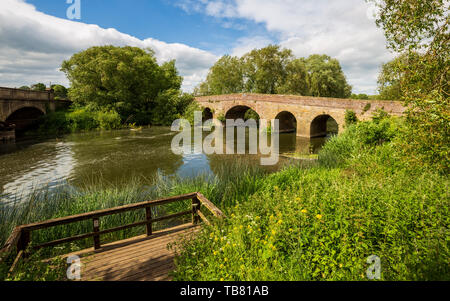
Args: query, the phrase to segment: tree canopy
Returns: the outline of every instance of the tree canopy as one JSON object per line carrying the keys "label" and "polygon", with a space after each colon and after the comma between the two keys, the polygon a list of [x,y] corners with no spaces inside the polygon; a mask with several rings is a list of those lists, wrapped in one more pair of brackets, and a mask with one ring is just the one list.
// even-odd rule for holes
{"label": "tree canopy", "polygon": [[253,50],[239,58],[226,55],[221,58],[210,70],[206,80],[196,89],[196,94],[203,95],[238,93],[246,92],[253,93],[309,95],[315,96],[344,98],[351,96],[351,88],[348,84],[339,62],[325,55],[313,55],[308,58],[295,58],[291,50],[274,45],[269,45],[268,47]]}
{"label": "tree canopy", "polygon": [[71,87],[68,93],[69,98],[77,105],[105,111],[115,111],[119,113],[123,121],[132,122],[139,124],[166,124],[181,115],[186,102],[192,101],[192,97],[182,94],[180,90],[182,81],[175,66],[175,61],[167,62],[161,65],[158,64],[153,51],[149,49],[145,50],[135,47],[128,47],[104,46],[100,47],[93,47],[74,55],[68,60],[63,62],[61,69],[67,76],[71,83]]}
{"label": "tree canopy", "polygon": [[450,143],[449,139],[450,115],[448,99],[450,78],[449,71],[450,36],[449,27],[449,2],[444,0],[384,0],[380,1],[370,0],[379,6],[379,14],[376,24],[384,30],[389,48],[401,54],[401,58],[391,65],[394,76],[392,81],[397,87],[402,99],[408,107],[407,120],[409,125],[405,134],[406,141],[404,148],[412,154],[411,158],[419,159],[425,162],[436,164],[448,172],[449,166]]}

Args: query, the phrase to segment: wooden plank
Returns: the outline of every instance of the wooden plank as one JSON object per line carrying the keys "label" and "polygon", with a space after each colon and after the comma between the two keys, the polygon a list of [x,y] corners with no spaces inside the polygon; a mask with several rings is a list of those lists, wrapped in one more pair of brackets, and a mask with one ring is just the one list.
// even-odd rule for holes
{"label": "wooden plank", "polygon": [[212,224],[210,222],[206,217],[201,211],[200,209],[197,213],[204,222],[208,225]]}
{"label": "wooden plank", "polygon": [[225,216],[222,212],[221,210],[220,210],[210,201],[202,194],[201,193],[197,193],[197,197],[200,202],[209,210],[210,210],[213,215],[218,218],[225,218]]}
{"label": "wooden plank", "polygon": [[145,208],[146,212],[146,219],[147,223],[146,228],[146,232],[147,236],[151,236],[152,234],[152,216],[151,207],[147,207]]}
{"label": "wooden plank", "polygon": [[[34,249],[41,249],[41,248],[53,246],[84,239],[98,236],[131,228],[140,226],[147,225],[147,221],[143,221],[127,225],[101,231],[88,233],[84,234],[61,239],[45,243],[34,247]],[[191,210],[179,213],[151,220],[152,223],[162,221],[179,217],[184,216],[191,214]]]}
{"label": "wooden plank", "polygon": [[16,247],[18,243],[21,238],[22,229],[19,225],[18,227],[15,227],[13,231],[7,240],[4,246],[0,251],[0,254],[5,253],[9,253]]}
{"label": "wooden plank", "polygon": [[150,206],[157,206],[175,202],[178,201],[188,200],[196,197],[196,193],[184,194],[186,195],[177,196],[169,198],[126,205],[109,209],[100,210],[56,219],[20,226],[24,229],[31,231],[52,227],[85,220],[111,215],[144,208]]}
{"label": "wooden plank", "polygon": [[93,235],[94,249],[96,250],[100,249],[101,245],[100,244],[100,233],[99,235],[100,227],[100,223],[99,218],[93,218],[93,229],[94,237]]}
{"label": "wooden plank", "polygon": [[[170,228],[154,232],[152,236],[148,237],[145,235],[138,236],[126,239],[120,241],[110,242],[104,245],[103,246],[101,251],[96,253],[95,256],[100,255],[113,253],[118,249],[125,249],[131,246],[138,246],[146,243],[153,240],[158,239],[162,237],[167,237],[173,234],[177,235],[183,232],[180,231],[197,231],[199,227],[196,227],[189,223],[190,224],[184,224]],[[88,249],[82,250],[65,255],[66,256],[74,256],[85,257],[90,256],[94,251],[93,247]]]}
{"label": "wooden plank", "polygon": [[122,248],[117,249],[111,252],[105,253],[107,254],[101,253],[86,257],[82,259],[87,265],[94,266],[98,263],[102,261],[108,261],[108,263],[115,264],[121,261],[127,260],[129,256],[130,258],[141,256],[152,252],[156,253],[160,251],[168,252],[167,247],[168,244],[177,241],[177,238],[191,234],[191,233],[177,233],[171,237],[162,237],[161,240],[155,242],[149,241],[145,244],[141,244],[137,246],[133,245]]}
{"label": "wooden plank", "polygon": [[18,253],[18,254],[15,259],[10,269],[9,270],[9,274],[13,273],[13,272],[15,269],[19,261],[20,261],[24,254],[24,250],[20,250]]}

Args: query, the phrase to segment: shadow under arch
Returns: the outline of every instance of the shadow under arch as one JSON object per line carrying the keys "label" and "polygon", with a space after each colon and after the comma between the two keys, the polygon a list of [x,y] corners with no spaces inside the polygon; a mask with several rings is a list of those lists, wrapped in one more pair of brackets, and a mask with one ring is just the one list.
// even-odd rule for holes
{"label": "shadow under arch", "polygon": [[246,121],[250,119],[255,119],[259,125],[259,123],[260,117],[258,113],[251,108],[247,106],[238,105],[229,109],[225,115],[225,119],[229,119],[233,120],[242,119]]}
{"label": "shadow under arch", "polygon": [[35,107],[23,107],[18,109],[8,116],[5,122],[9,124],[14,124],[16,127],[16,132],[23,132],[32,128],[36,125],[38,119],[45,114],[43,111]]}
{"label": "shadow under arch", "polygon": [[209,108],[207,107],[203,109],[202,116],[202,121],[204,122],[208,120],[213,119],[213,111]]}
{"label": "shadow under arch", "polygon": [[297,120],[293,114],[287,111],[282,111],[274,118],[278,120],[279,120],[279,132],[282,133],[295,133],[297,130]]}
{"label": "shadow under arch", "polygon": [[325,115],[320,115],[315,118],[311,123],[310,128],[310,136],[311,138],[315,138],[326,137],[332,135],[337,135],[339,130],[339,126],[336,120],[331,116],[327,114],[323,114]]}

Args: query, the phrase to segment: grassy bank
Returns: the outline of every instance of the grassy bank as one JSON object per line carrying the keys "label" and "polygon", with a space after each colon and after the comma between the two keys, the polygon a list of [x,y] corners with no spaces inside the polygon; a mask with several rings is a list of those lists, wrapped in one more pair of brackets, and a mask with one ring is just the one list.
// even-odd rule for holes
{"label": "grassy bank", "polygon": [[448,177],[423,167],[411,165],[398,148],[396,133],[401,132],[401,121],[393,119],[382,118],[373,122],[367,122],[352,126],[342,135],[331,140],[319,155],[320,166],[308,169],[292,167],[265,178],[262,185],[254,195],[229,210],[229,218],[225,221],[206,228],[196,240],[182,243],[184,250],[177,259],[177,269],[174,273],[175,280],[367,280],[366,271],[370,265],[367,261],[368,256],[375,255],[381,259],[381,280],[450,280],[449,228],[450,224],[448,187]]}

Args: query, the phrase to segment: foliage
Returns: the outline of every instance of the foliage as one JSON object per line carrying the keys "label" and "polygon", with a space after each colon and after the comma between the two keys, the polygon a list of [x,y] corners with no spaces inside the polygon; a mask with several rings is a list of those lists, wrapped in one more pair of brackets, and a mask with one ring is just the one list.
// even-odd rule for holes
{"label": "foliage", "polygon": [[201,95],[214,95],[238,93],[243,91],[244,79],[242,63],[238,57],[234,57],[227,55],[225,55],[217,61],[213,67],[212,66],[206,80],[207,81],[202,82],[195,93]]}
{"label": "foliage", "polygon": [[[96,107],[98,111],[117,111],[121,117],[122,121],[133,122],[140,124],[148,124],[154,121],[167,124],[167,119],[175,119],[181,114],[185,107],[180,108],[178,104],[183,103],[184,99],[179,90],[183,79],[178,75],[174,60],[158,66],[153,51],[132,47],[101,46],[103,47],[93,47],[74,55],[68,60],[63,62],[61,70],[65,73],[71,83],[71,88],[69,92],[69,97],[76,105],[81,106],[91,105]],[[165,119],[161,120],[161,110],[167,109],[172,103],[176,103],[176,109],[164,115]],[[183,98],[179,100],[173,99],[178,97]]]}
{"label": "foliage", "polygon": [[240,58],[227,55],[222,57],[210,70],[207,79],[196,88],[195,95],[208,95],[250,92],[249,93],[284,94],[306,95],[343,98],[351,96],[351,88],[347,83],[345,76],[338,61],[325,55],[313,55],[308,58],[295,58],[290,49],[283,49],[279,46],[271,45],[261,49],[255,49]]}
{"label": "foliage", "polygon": [[292,50],[280,49],[280,46],[270,45],[266,47],[258,50],[253,50],[242,57],[242,61],[244,70],[244,74],[245,80],[244,85],[246,91],[255,93],[276,94],[278,89],[286,80],[286,66],[292,58]]}
{"label": "foliage", "polygon": [[51,86],[51,89],[55,90],[54,91],[55,98],[63,99],[67,98],[68,93],[68,89],[65,87],[61,85],[56,84]]}
{"label": "foliage", "polygon": [[258,113],[251,109],[250,109],[248,110],[247,110],[244,116],[244,119],[245,121],[249,120],[253,120],[258,121],[260,120],[260,115],[259,117]]}
{"label": "foliage", "polygon": [[326,55],[312,55],[306,59],[306,64],[309,75],[309,92],[311,96],[327,97],[347,98],[351,96],[352,87],[347,82],[339,62],[337,59],[333,59]]}
{"label": "foliage", "polygon": [[[5,281],[66,281],[66,271],[68,266],[62,257],[58,257],[47,261],[43,261],[42,250],[32,253],[29,257],[21,259],[18,263],[12,274],[0,272],[0,280]],[[0,270],[7,270],[10,262],[8,263],[0,263]]]}
{"label": "foliage", "polygon": [[36,91],[46,91],[46,85],[42,83],[39,83],[35,84],[31,86],[31,90]]}
{"label": "foliage", "polygon": [[[291,167],[265,178],[262,185],[248,200],[226,210],[227,219],[204,229],[195,240],[181,242],[182,250],[176,261],[177,268],[173,274],[175,280],[277,281],[282,280],[367,280],[366,273],[369,266],[366,261],[370,255],[380,256],[382,268],[381,280],[450,280],[450,270],[447,263],[450,252],[446,237],[449,224],[448,179],[431,170],[406,165],[393,142],[366,144],[364,136],[376,121],[353,124],[343,135],[330,139],[325,148],[325,152],[343,159],[331,169],[321,162],[321,166],[308,169]],[[345,147],[345,157],[341,157],[342,147]],[[382,118],[378,123],[386,122],[391,119]]]}
{"label": "foliage", "polygon": [[369,98],[370,100],[369,95],[365,94],[353,94],[349,97],[352,99],[367,100],[369,100]]}
{"label": "foliage", "polygon": [[92,111],[86,107],[84,108],[75,108],[69,111],[64,111],[52,112],[41,117],[40,120],[39,132],[43,134],[62,134],[82,131],[86,131],[99,129],[104,130],[109,130],[118,129],[122,127],[121,119],[118,113],[114,111]]}
{"label": "foliage", "polygon": [[450,147],[449,138],[449,130],[450,118],[448,98],[450,77],[449,72],[450,67],[448,54],[450,50],[448,23],[449,19],[448,12],[450,8],[448,1],[438,0],[412,0],[402,1],[388,0],[378,1],[372,0],[380,7],[380,13],[376,24],[384,29],[389,48],[401,54],[404,59],[399,60],[395,67],[398,74],[402,99],[408,107],[407,117],[408,125],[404,134],[404,142],[402,148],[409,153],[412,160],[432,165],[444,172],[448,172]]}
{"label": "foliage", "polygon": [[354,124],[358,122],[358,119],[355,112],[352,110],[346,110],[345,115],[345,125],[347,126],[351,126],[349,125]]}

